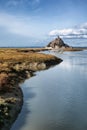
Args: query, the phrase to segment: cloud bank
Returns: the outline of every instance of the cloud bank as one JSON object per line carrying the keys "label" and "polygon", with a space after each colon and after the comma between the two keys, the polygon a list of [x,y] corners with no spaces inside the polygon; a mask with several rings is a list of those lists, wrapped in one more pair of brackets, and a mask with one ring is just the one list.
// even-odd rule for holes
{"label": "cloud bank", "polygon": [[0,13],[0,27],[3,27],[5,31],[9,32],[10,33],[16,34],[24,36],[29,36],[30,32],[29,30],[31,29],[29,28],[28,24],[24,23],[22,19],[21,21],[21,19],[14,16],[2,13]]}
{"label": "cloud bank", "polygon": [[58,35],[64,38],[87,38],[87,23],[85,23],[79,26],[77,26],[73,28],[64,29],[58,30],[53,30],[49,32],[49,35],[52,36],[58,36]]}
{"label": "cloud bank", "polygon": [[3,31],[7,33],[16,35],[25,37],[29,37],[27,38],[35,36],[35,33],[37,37],[38,34],[36,34],[37,28],[35,23],[33,21],[32,23],[32,18],[30,17],[26,17],[28,18],[20,16],[19,18],[19,16],[15,16],[4,13],[0,13],[0,31]]}

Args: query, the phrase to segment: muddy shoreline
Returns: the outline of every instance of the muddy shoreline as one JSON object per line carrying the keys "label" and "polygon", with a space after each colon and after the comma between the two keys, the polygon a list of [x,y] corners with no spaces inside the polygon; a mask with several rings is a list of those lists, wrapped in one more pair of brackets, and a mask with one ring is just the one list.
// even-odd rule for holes
{"label": "muddy shoreline", "polygon": [[16,119],[21,110],[23,103],[23,94],[22,92],[19,84],[25,81],[26,79],[31,77],[34,76],[34,72],[47,69],[62,62],[62,60],[61,59],[51,55],[44,54],[40,54],[36,53],[37,51],[37,50],[33,52],[29,51],[26,51],[26,49],[2,49],[1,47],[0,52],[0,88],[0,130],[10,130],[11,127],[13,123]]}

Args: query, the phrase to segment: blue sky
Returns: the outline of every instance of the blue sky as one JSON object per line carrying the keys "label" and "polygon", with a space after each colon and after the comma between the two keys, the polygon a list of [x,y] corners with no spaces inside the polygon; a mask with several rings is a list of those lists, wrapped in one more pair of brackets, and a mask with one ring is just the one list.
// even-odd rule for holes
{"label": "blue sky", "polygon": [[77,38],[81,37],[83,38],[87,38],[87,0],[0,0],[0,46],[31,46],[39,44],[47,41],[47,39],[52,39],[53,36],[60,35],[61,37],[70,38]]}

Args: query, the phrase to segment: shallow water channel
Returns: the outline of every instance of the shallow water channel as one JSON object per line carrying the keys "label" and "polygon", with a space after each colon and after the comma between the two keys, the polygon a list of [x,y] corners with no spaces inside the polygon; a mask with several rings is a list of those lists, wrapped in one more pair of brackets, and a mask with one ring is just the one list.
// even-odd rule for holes
{"label": "shallow water channel", "polygon": [[24,104],[21,112],[18,118],[14,124],[11,130],[87,130],[87,51],[81,51],[77,52],[65,52],[61,54],[52,52],[51,53],[63,59],[63,62],[47,70],[43,71],[37,72],[35,76],[24,82],[21,86],[23,90],[24,96]]}

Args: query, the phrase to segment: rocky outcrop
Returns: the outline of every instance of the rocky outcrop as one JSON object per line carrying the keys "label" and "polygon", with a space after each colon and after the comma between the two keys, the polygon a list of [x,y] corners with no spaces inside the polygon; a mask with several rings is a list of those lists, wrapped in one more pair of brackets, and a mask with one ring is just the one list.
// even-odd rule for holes
{"label": "rocky outcrop", "polygon": [[55,39],[48,44],[47,47],[50,47],[54,49],[58,49],[64,47],[65,48],[69,48],[70,46],[64,43],[64,41],[58,36],[59,37]]}

